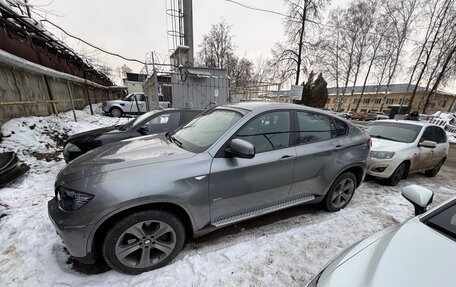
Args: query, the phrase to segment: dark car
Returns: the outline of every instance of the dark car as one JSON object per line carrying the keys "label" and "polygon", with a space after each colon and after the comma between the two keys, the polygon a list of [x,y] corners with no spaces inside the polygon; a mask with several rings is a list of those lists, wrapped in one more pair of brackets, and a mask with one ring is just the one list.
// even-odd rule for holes
{"label": "dark car", "polygon": [[125,139],[145,135],[149,135],[172,131],[189,122],[203,111],[199,109],[166,109],[152,111],[144,114],[124,125],[120,125],[92,130],[70,136],[65,145],[63,153],[66,163],[89,151],[100,146]]}
{"label": "dark car", "polygon": [[166,265],[177,255],[187,238],[201,236],[217,229],[292,206],[321,202],[325,209],[334,212],[347,206],[365,175],[370,147],[370,137],[348,121],[317,109],[292,104],[251,102],[215,107],[173,132],[125,140],[101,147],[74,160],[58,174],[55,185],[55,196],[48,204],[49,215],[71,255],[81,262],[92,263],[101,257],[112,269],[129,274],[137,274]]}

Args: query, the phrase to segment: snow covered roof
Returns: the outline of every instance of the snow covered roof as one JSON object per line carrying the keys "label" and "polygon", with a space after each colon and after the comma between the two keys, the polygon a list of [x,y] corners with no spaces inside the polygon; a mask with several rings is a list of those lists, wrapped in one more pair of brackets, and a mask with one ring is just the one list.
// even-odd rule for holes
{"label": "snow covered roof", "polygon": [[[388,91],[390,93],[398,93],[402,94],[407,93],[412,93],[415,85],[410,85],[407,92],[407,89],[408,84],[390,84]],[[384,94],[386,90],[387,85],[381,85],[379,88],[378,85],[369,85],[365,87],[364,94],[368,95],[371,94]],[[346,87],[345,95],[350,95],[354,88],[354,94],[361,94],[362,86]],[[336,87],[328,88],[328,95],[334,95],[338,94],[342,96],[344,88],[339,86],[338,93]],[[417,92],[426,92],[426,88],[420,86],[417,88]],[[439,90],[438,89],[437,93],[455,96],[453,94]]]}

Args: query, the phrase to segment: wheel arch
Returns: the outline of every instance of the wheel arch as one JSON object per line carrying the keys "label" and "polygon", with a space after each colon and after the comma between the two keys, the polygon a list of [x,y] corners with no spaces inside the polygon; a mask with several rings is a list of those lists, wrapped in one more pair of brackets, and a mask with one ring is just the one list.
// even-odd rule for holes
{"label": "wheel arch", "polygon": [[355,187],[359,187],[361,184],[364,178],[365,170],[361,165],[355,165],[344,168],[341,172],[340,172],[337,174],[333,180],[333,181],[342,174],[346,172],[350,172],[354,174],[356,178],[357,182],[357,186]]}
{"label": "wheel arch", "polygon": [[188,237],[192,237],[194,232],[194,222],[189,212],[183,207],[175,203],[167,202],[155,202],[151,203],[147,203],[128,207],[127,208],[118,210],[114,213],[110,213],[97,223],[92,233],[91,239],[89,238],[87,249],[96,259],[101,258],[101,250],[102,242],[106,234],[113,225],[121,218],[138,211],[154,209],[169,211],[176,215],[182,222],[184,226],[186,235]]}

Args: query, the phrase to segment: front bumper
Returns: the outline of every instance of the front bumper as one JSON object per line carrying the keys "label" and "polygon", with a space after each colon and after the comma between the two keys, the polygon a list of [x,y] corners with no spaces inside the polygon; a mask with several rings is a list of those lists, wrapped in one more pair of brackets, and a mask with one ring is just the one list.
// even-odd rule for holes
{"label": "front bumper", "polygon": [[395,160],[391,159],[381,159],[370,157],[369,164],[368,162],[367,174],[371,176],[383,178],[388,178],[393,174],[397,167],[397,164]]}
{"label": "front bumper", "polygon": [[49,217],[55,228],[57,233],[61,238],[64,244],[72,256],[79,261],[86,264],[91,264],[95,262],[95,259],[92,253],[88,252],[89,240],[89,235],[94,225],[76,226],[66,226],[66,221],[73,215],[69,212],[66,212],[60,209],[57,201],[55,197],[48,202],[48,211]]}

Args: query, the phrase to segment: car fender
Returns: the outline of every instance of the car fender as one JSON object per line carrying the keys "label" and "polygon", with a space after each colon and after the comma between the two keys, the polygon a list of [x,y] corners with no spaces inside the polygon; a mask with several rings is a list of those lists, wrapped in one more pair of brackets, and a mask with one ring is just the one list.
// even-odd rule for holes
{"label": "car fender", "polygon": [[111,218],[127,210],[132,209],[140,208],[141,206],[145,206],[155,204],[169,204],[174,205],[184,210],[188,217],[190,221],[191,226],[190,227],[193,232],[195,232],[195,221],[193,216],[189,209],[181,202],[171,197],[166,196],[162,196],[158,197],[154,196],[153,198],[139,198],[133,199],[127,202],[123,202],[121,207],[116,206],[110,209],[110,211],[101,217],[93,226],[88,236],[87,245],[86,249],[88,253],[92,253],[92,248],[93,242],[95,235],[101,226],[105,223]]}

